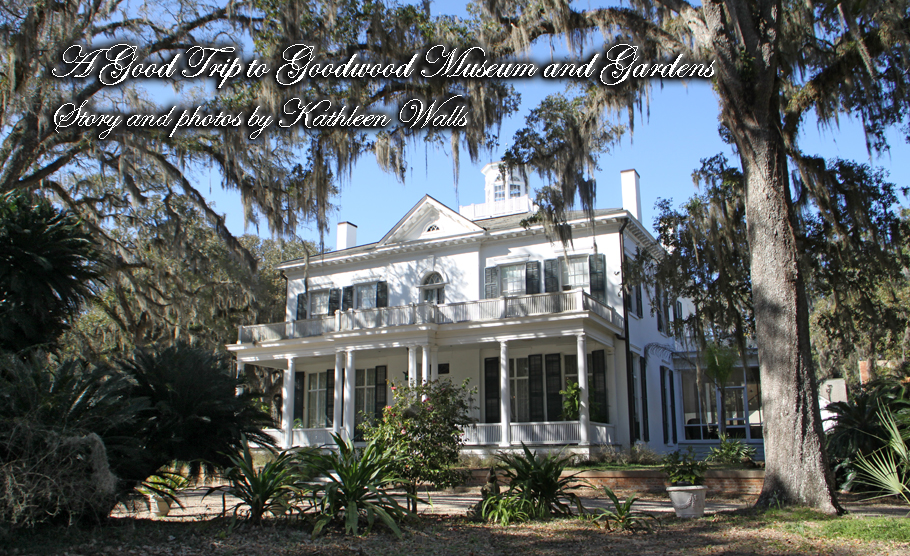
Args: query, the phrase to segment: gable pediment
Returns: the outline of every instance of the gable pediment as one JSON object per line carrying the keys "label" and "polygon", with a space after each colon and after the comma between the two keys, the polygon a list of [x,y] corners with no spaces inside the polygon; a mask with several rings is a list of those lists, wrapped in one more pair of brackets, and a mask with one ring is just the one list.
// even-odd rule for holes
{"label": "gable pediment", "polygon": [[378,244],[382,246],[424,240],[442,239],[448,237],[483,231],[481,227],[429,196],[425,196],[386,235]]}

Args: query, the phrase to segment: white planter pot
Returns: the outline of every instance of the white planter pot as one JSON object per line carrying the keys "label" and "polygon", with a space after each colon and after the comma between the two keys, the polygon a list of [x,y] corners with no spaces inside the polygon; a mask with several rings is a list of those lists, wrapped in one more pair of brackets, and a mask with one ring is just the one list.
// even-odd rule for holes
{"label": "white planter pot", "polygon": [[695,518],[704,516],[707,487],[699,485],[697,486],[672,486],[667,488],[673,506],[677,516],[681,518]]}

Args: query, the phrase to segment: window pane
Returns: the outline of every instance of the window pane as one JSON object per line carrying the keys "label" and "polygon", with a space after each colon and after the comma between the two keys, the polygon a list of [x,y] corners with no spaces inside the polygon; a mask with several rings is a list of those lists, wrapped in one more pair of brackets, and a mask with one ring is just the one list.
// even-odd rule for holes
{"label": "window pane", "polygon": [[505,201],[505,188],[503,183],[496,183],[494,186],[494,201]]}
{"label": "window pane", "polygon": [[357,307],[361,309],[376,308],[376,284],[367,284],[365,285],[360,285],[356,286]]}
{"label": "window pane", "polygon": [[568,260],[567,264],[565,260],[561,260],[562,266],[563,289],[568,290],[576,288],[580,288],[589,289],[589,278],[588,280],[589,268],[587,258],[582,258],[576,257]]}
{"label": "window pane", "polygon": [[517,295],[524,294],[525,290],[525,270],[526,266],[523,263],[518,265],[512,265],[501,267],[502,293],[505,295]]}
{"label": "window pane", "polygon": [[328,314],[329,296],[329,291],[320,291],[311,294],[311,315],[324,315]]}
{"label": "window pane", "polygon": [[521,188],[520,184],[518,184],[512,183],[514,184],[510,184],[510,198],[516,198],[520,196],[521,194]]}

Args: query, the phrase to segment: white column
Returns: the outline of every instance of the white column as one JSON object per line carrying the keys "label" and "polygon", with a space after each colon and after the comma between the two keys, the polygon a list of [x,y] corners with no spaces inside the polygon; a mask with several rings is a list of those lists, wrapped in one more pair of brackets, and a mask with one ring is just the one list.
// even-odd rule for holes
{"label": "white column", "polygon": [[355,394],[355,380],[356,376],[354,351],[350,348],[346,353],[346,361],[344,377],[344,424],[345,435],[347,439],[352,440],[354,436],[355,418],[354,396]]}
{"label": "white column", "polygon": [[422,382],[425,384],[430,381],[430,345],[422,345]]}
{"label": "white column", "polygon": [[335,353],[334,386],[334,392],[333,396],[334,400],[333,409],[333,427],[332,425],[333,434],[341,434],[342,429],[344,390],[343,376],[344,364],[344,352],[339,351]]}
{"label": "white column", "polygon": [[583,446],[589,445],[590,431],[590,418],[589,389],[586,350],[586,335],[583,333],[577,335],[577,356],[578,380],[580,392],[579,423],[580,428],[579,433],[579,444]]}
{"label": "white column", "polygon": [[416,370],[417,364],[416,360],[417,356],[417,346],[408,346],[408,386],[415,386],[417,381],[417,372]]}
{"label": "white column", "polygon": [[500,381],[501,397],[500,401],[501,421],[501,439],[500,446],[507,447],[511,445],[510,432],[510,391],[508,345],[506,340],[500,341],[501,352],[500,353]]}
{"label": "white column", "polygon": [[[245,368],[245,363],[238,360],[236,363],[236,377],[238,381],[244,380]],[[235,388],[235,396],[241,396],[244,392],[244,388],[239,382]]]}
{"label": "white column", "polygon": [[431,372],[430,379],[434,381],[439,379],[438,372],[438,346],[432,346],[430,349],[430,358]]}
{"label": "white column", "polygon": [[293,444],[293,434],[294,424],[293,419],[294,397],[294,381],[296,364],[294,358],[287,358],[288,369],[284,372],[282,390],[282,426],[284,434],[284,448],[290,448]]}

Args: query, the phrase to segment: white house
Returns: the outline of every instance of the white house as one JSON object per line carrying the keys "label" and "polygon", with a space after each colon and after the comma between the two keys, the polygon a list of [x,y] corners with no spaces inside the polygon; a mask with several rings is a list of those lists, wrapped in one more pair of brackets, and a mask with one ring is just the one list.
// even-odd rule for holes
{"label": "white house", "polygon": [[[641,222],[639,175],[634,169],[621,172],[623,208],[596,210],[593,222],[579,212],[570,219],[573,241],[567,249],[548,240],[541,225],[521,225],[534,211],[526,183],[517,175],[502,176],[496,163],[485,166],[485,202],[455,211],[426,195],[376,243],[357,245],[355,224],[339,223],[337,250],[303,260],[288,261],[279,267],[287,277],[287,322],[241,327],[237,343],[227,346],[239,362],[284,370],[282,431],[275,431],[285,445],[324,445],[333,432],[352,436],[364,414],[379,413],[391,398],[390,383],[448,377],[458,384],[465,379],[478,388],[477,426],[467,427],[467,444],[473,450],[493,450],[518,444],[572,446],[579,450],[644,441],[657,452],[671,451],[686,442],[683,385],[670,350],[647,347],[675,345],[668,324],[681,305],[664,301],[652,312],[650,300],[660,298],[660,291],[644,295],[641,287],[633,288],[627,300],[621,289],[625,260],[639,249],[659,249]],[[578,421],[563,421],[561,391],[570,381],[581,385],[581,414]]]}

